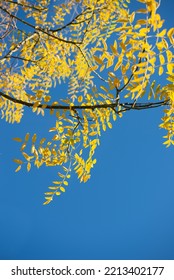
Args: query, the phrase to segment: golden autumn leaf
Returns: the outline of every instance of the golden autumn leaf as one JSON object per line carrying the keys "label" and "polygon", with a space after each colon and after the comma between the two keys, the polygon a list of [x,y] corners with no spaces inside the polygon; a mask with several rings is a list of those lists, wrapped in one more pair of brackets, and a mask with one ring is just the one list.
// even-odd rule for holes
{"label": "golden autumn leaf", "polygon": [[37,138],[37,135],[35,133],[32,138],[32,143],[35,143]]}
{"label": "golden autumn leaf", "polygon": [[164,37],[166,33],[167,30],[166,29],[162,30],[159,34],[158,32],[156,36],[159,37]]}
{"label": "golden autumn leaf", "polygon": [[56,192],[56,195],[59,196],[61,195],[61,192]]}
{"label": "golden autumn leaf", "polygon": [[161,65],[159,68],[159,75],[160,77],[163,73],[164,69]]}
{"label": "golden autumn leaf", "polygon": [[170,29],[167,33],[167,34],[169,38],[171,43],[174,44],[174,37],[173,39],[174,33],[174,27],[170,28]]}
{"label": "golden autumn leaf", "polygon": [[78,102],[81,103],[83,100],[83,96],[79,96],[78,98]]}
{"label": "golden autumn leaf", "polygon": [[114,55],[118,55],[117,49],[112,45],[110,45],[110,47]]}
{"label": "golden autumn leaf", "polygon": [[27,171],[29,172],[31,168],[31,163],[29,161],[27,164]]}
{"label": "golden autumn leaf", "polygon": [[13,161],[16,163],[21,165],[22,163],[23,165],[23,161],[19,159],[14,159]]}
{"label": "golden autumn leaf", "polygon": [[59,185],[63,183],[60,181],[53,181],[53,184],[56,184]]}
{"label": "golden autumn leaf", "polygon": [[28,162],[29,159],[30,161],[30,156],[24,152],[22,152],[22,154]]}
{"label": "golden autumn leaf", "polygon": [[30,135],[28,132],[25,137],[25,141],[26,143],[29,139]]}
{"label": "golden autumn leaf", "polygon": [[18,142],[22,142],[22,139],[18,137],[14,138],[13,139],[13,140]]}
{"label": "golden autumn leaf", "polygon": [[16,168],[15,172],[17,172],[21,169],[21,165],[20,165]]}
{"label": "golden autumn leaf", "polygon": [[52,198],[44,198],[47,200],[42,204],[44,205],[48,205],[52,200]]}
{"label": "golden autumn leaf", "polygon": [[51,186],[47,187],[52,190],[56,190],[60,187]]}
{"label": "golden autumn leaf", "polygon": [[95,61],[99,64],[103,64],[103,61],[98,57],[94,55],[93,57]]}
{"label": "golden autumn leaf", "polygon": [[68,186],[68,182],[67,181],[63,181],[63,183],[64,185]]}

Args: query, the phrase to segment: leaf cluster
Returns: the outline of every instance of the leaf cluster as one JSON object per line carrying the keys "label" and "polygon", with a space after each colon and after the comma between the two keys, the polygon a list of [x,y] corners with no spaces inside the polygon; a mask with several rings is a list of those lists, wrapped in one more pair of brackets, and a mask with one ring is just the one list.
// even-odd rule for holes
{"label": "leaf cluster", "polygon": [[[174,39],[174,28],[164,29],[164,21],[158,12],[161,3],[154,0],[136,0],[141,3],[142,8],[130,13],[129,5],[133,5],[132,1],[126,0],[72,0],[59,3],[47,0],[35,1],[22,0],[18,1],[5,0],[0,3],[0,93],[0,101],[1,117],[10,123],[20,123],[27,107],[31,108],[32,112],[46,117],[45,111],[49,111],[55,122],[55,126],[49,129],[51,137],[39,139],[39,135],[27,133],[23,139],[17,137],[13,139],[22,144],[20,148],[22,159],[15,159],[18,172],[24,165],[29,172],[33,165],[39,168],[43,166],[60,166],[63,170],[57,174],[59,178],[54,180],[45,195],[45,204],[50,203],[55,195],[60,195],[65,192],[73,169],[81,182],[87,182],[91,175],[91,170],[96,163],[95,152],[100,143],[101,133],[108,128],[112,129],[113,121],[132,110],[141,110],[165,106],[164,113],[160,127],[166,130],[165,141],[164,143],[167,147],[174,144],[173,136],[174,132],[174,57],[173,53]],[[162,74],[167,83],[163,84],[156,82]],[[56,90],[57,94],[53,94]]]}

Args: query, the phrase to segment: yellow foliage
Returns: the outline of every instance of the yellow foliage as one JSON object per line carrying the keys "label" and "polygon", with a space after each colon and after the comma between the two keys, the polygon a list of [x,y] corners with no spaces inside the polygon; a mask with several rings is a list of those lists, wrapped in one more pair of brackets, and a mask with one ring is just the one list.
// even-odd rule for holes
{"label": "yellow foliage", "polygon": [[[26,170],[30,171],[32,166],[39,168],[44,165],[48,167],[59,166],[62,170],[49,188],[51,191],[45,193],[45,204],[49,204],[55,195],[59,196],[66,191],[71,172],[73,169],[81,182],[87,182],[91,175],[91,170],[96,162],[94,156],[96,149],[100,143],[99,139],[104,131],[113,126],[113,122],[130,110],[149,108],[167,105],[160,127],[166,130],[165,143],[167,147],[174,144],[173,138],[174,134],[174,57],[173,53],[174,39],[174,26],[168,30],[163,27],[164,21],[159,14],[160,8],[160,2],[155,0],[138,0],[141,9],[131,12],[134,1],[118,0],[88,0],[80,1],[76,0],[55,2],[53,6],[50,1],[43,0],[39,1],[20,0],[20,4],[16,1],[4,1],[0,4],[2,20],[5,24],[2,27],[3,41],[0,45],[0,100],[1,118],[10,123],[20,123],[27,107],[31,108],[31,113],[47,117],[45,112],[49,110],[50,118],[54,120],[54,124],[49,129],[50,135],[49,140],[36,134],[31,135],[27,133],[23,139],[19,137],[14,138],[15,141],[21,143],[20,150],[23,159],[13,159],[18,165],[16,172],[20,170],[22,165],[26,166]],[[159,79],[160,75],[164,75],[165,84],[155,84],[154,80]],[[17,22],[14,32],[7,32],[13,27],[12,22]],[[132,5],[131,10],[128,5]]]}

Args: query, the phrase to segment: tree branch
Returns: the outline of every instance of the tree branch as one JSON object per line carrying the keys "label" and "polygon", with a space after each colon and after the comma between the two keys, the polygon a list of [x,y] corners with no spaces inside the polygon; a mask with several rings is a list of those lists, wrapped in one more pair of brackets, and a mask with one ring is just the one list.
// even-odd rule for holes
{"label": "tree branch", "polygon": [[[117,114],[129,110],[141,110],[146,109],[155,108],[163,106],[169,105],[169,100],[164,100],[164,101],[144,103],[140,103],[134,104],[134,102],[130,103],[120,103],[119,106],[120,106],[124,109],[118,110],[120,111],[115,110],[115,109],[118,105],[118,103],[116,102],[110,104],[106,103],[101,104],[89,105],[72,105],[74,106],[66,105],[52,105],[40,104],[36,107],[39,108],[49,109],[56,110],[81,110],[88,109],[92,110],[105,108],[105,109],[109,108],[114,109],[115,112]],[[32,107],[33,107],[35,103],[32,103],[16,99],[16,98],[9,96],[5,94],[0,91],[0,96],[13,102],[17,104],[20,104],[31,108]]]}
{"label": "tree branch", "polygon": [[38,8],[33,5],[34,6],[18,3],[20,2],[17,2],[9,0],[5,0],[5,2],[14,4],[20,6],[33,9],[41,12],[42,11],[48,9],[46,8]]}
{"label": "tree branch", "polygon": [[22,19],[17,16],[12,14],[4,8],[0,6],[0,9],[5,12],[11,17],[17,20],[30,27],[38,32],[39,31],[55,39],[66,43],[73,44],[77,46],[77,44],[81,44],[81,42],[77,42],[60,38],[54,35],[49,33],[49,31],[46,31],[46,30],[39,27],[40,26],[35,26],[32,24]]}

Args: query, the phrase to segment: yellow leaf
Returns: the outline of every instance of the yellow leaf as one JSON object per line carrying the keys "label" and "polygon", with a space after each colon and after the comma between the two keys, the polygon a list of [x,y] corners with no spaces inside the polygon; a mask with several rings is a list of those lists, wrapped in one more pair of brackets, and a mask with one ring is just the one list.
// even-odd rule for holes
{"label": "yellow leaf", "polygon": [[65,192],[65,188],[64,187],[60,187],[60,190],[63,192]]}
{"label": "yellow leaf", "polygon": [[53,115],[54,113],[54,109],[50,109],[50,115]]}
{"label": "yellow leaf", "polygon": [[162,41],[157,43],[156,44],[156,45],[159,51],[160,51],[164,50],[162,49],[165,48],[164,42]]}
{"label": "yellow leaf", "polygon": [[104,124],[102,124],[102,128],[105,132],[106,130],[106,125]]}
{"label": "yellow leaf", "polygon": [[119,59],[114,68],[114,72],[115,71],[119,68],[122,63],[122,59],[121,58],[119,62]]}
{"label": "yellow leaf", "polygon": [[56,130],[58,129],[55,127],[51,128],[50,127],[49,132],[57,131]]}
{"label": "yellow leaf", "polygon": [[112,125],[109,121],[107,124],[110,129],[112,128]]}
{"label": "yellow leaf", "polygon": [[117,40],[114,40],[114,44],[113,46],[117,51]]}
{"label": "yellow leaf", "polygon": [[78,98],[78,102],[81,103],[83,100],[83,96],[79,96]]}
{"label": "yellow leaf", "polygon": [[19,150],[23,151],[25,149],[26,145],[26,143],[24,143],[21,147],[21,149]]}
{"label": "yellow leaf", "polygon": [[166,50],[167,58],[168,62],[170,63],[172,60],[173,55],[171,51],[170,50]]}
{"label": "yellow leaf", "polygon": [[170,75],[171,73],[172,75],[174,68],[174,64],[170,63],[167,64],[167,69]]}
{"label": "yellow leaf", "polygon": [[24,152],[22,152],[23,155],[27,161],[31,158]]}
{"label": "yellow leaf", "polygon": [[165,49],[168,49],[169,45],[168,47],[168,42],[163,38],[162,37],[162,41]]}
{"label": "yellow leaf", "polygon": [[40,145],[41,145],[45,142],[46,138],[42,138],[40,141]]}
{"label": "yellow leaf", "polygon": [[114,114],[111,116],[113,116],[113,120],[116,121],[117,117],[116,114],[112,113]]}
{"label": "yellow leaf", "polygon": [[64,175],[59,172],[58,171],[58,175],[62,178],[66,177],[64,176],[66,175]]}
{"label": "yellow leaf", "polygon": [[13,138],[13,140],[18,142],[22,142],[22,139],[17,137],[18,138]]}
{"label": "yellow leaf", "polygon": [[38,101],[33,104],[33,109],[37,108],[40,104],[40,101]]}
{"label": "yellow leaf", "polygon": [[44,109],[47,107],[47,104],[43,104],[41,108]]}
{"label": "yellow leaf", "polygon": [[18,164],[23,164],[23,161],[18,159],[14,159],[13,161]]}
{"label": "yellow leaf", "polygon": [[132,92],[140,91],[142,88],[142,84],[140,84],[131,89],[131,93]]}
{"label": "yellow leaf", "polygon": [[116,77],[114,73],[112,72],[108,72],[108,74],[111,78],[115,78]]}
{"label": "yellow leaf", "polygon": [[118,55],[117,49],[112,45],[110,45],[110,47],[114,55]]}
{"label": "yellow leaf", "polygon": [[168,147],[171,145],[171,140],[169,139],[164,142],[163,141],[164,146],[165,144],[167,148]]}
{"label": "yellow leaf", "polygon": [[88,181],[90,177],[90,175],[84,175],[81,180],[81,181],[85,182],[84,183]]}
{"label": "yellow leaf", "polygon": [[144,0],[137,0],[138,2],[145,3],[149,2],[150,1]]}
{"label": "yellow leaf", "polygon": [[166,29],[163,30],[155,36],[159,37],[164,37],[166,33]]}
{"label": "yellow leaf", "polygon": [[116,21],[120,23],[128,22],[128,19],[122,18],[121,18]]}
{"label": "yellow leaf", "polygon": [[126,47],[124,43],[122,42],[120,42],[120,47],[121,45],[122,50],[126,51]]}
{"label": "yellow leaf", "polygon": [[53,184],[62,184],[62,182],[58,181],[53,181]]}
{"label": "yellow leaf", "polygon": [[173,38],[174,32],[174,28],[173,28],[169,29],[169,30],[167,34],[169,38],[171,43],[174,44],[174,39]]}
{"label": "yellow leaf", "polygon": [[118,78],[115,78],[113,82],[115,87],[118,88],[120,86],[120,82]]}
{"label": "yellow leaf", "polygon": [[112,94],[108,94],[108,97],[114,99],[116,97]]}
{"label": "yellow leaf", "polygon": [[140,67],[146,67],[148,63],[149,62],[140,62],[142,63],[138,63],[137,66]]}
{"label": "yellow leaf", "polygon": [[45,192],[45,195],[53,195],[55,193],[53,192]]}
{"label": "yellow leaf", "polygon": [[93,131],[88,134],[91,136],[95,136],[97,133],[97,131]]}
{"label": "yellow leaf", "polygon": [[16,168],[15,172],[17,172],[21,169],[21,165],[20,165]]}
{"label": "yellow leaf", "polygon": [[47,187],[52,190],[56,190],[60,187],[51,186]]}
{"label": "yellow leaf", "polygon": [[104,86],[100,86],[100,88],[106,92],[108,92],[108,89]]}
{"label": "yellow leaf", "polygon": [[47,205],[48,204],[52,201],[52,198],[45,198],[46,200],[43,204],[43,205]]}
{"label": "yellow leaf", "polygon": [[58,196],[61,195],[61,192],[56,192],[57,197]]}
{"label": "yellow leaf", "polygon": [[103,61],[101,59],[94,55],[93,58],[94,56],[95,61],[99,64],[103,64]]}
{"label": "yellow leaf", "polygon": [[147,24],[147,20],[139,19],[141,20],[137,20],[136,24],[144,25]]}
{"label": "yellow leaf", "polygon": [[26,143],[29,139],[30,134],[28,132],[25,137],[25,138]]}
{"label": "yellow leaf", "polygon": [[102,72],[105,68],[105,64],[103,64],[100,68],[100,72]]}
{"label": "yellow leaf", "polygon": [[54,141],[59,140],[60,137],[57,135],[53,135],[55,136],[51,139]]}
{"label": "yellow leaf", "polygon": [[115,87],[114,82],[109,80],[108,83],[109,81],[109,86],[110,90],[113,90]]}
{"label": "yellow leaf", "polygon": [[[168,76],[167,79],[168,80],[173,83],[174,83],[174,75],[173,77],[171,72],[171,75]],[[172,70],[173,70],[173,69],[172,68]]]}
{"label": "yellow leaf", "polygon": [[51,100],[51,96],[45,96],[44,99],[45,102],[49,102]]}
{"label": "yellow leaf", "polygon": [[35,143],[36,141],[36,139],[37,137],[35,133],[32,138],[32,143]]}
{"label": "yellow leaf", "polygon": [[94,71],[98,69],[98,66],[96,65],[94,66],[89,68],[89,71]]}
{"label": "yellow leaf", "polygon": [[144,76],[142,76],[137,78],[135,77],[133,81],[133,82],[138,83],[139,83],[144,80]]}
{"label": "yellow leaf", "polygon": [[159,68],[159,73],[157,74],[162,75],[163,73],[163,67],[161,65]]}
{"label": "yellow leaf", "polygon": [[140,75],[145,73],[146,72],[146,68],[142,68],[140,69],[135,72],[137,74],[135,75]]}
{"label": "yellow leaf", "polygon": [[134,20],[135,16],[135,12],[133,12],[130,16],[130,20],[129,18],[130,22],[131,24]]}
{"label": "yellow leaf", "polygon": [[63,183],[64,185],[68,186],[68,182],[67,181],[63,181]]}
{"label": "yellow leaf", "polygon": [[135,12],[140,13],[146,14],[148,11],[145,9],[140,9]]}
{"label": "yellow leaf", "polygon": [[149,61],[149,63],[153,66],[154,66],[156,61],[156,57],[152,57]]}
{"label": "yellow leaf", "polygon": [[65,172],[68,172],[68,169],[64,166],[61,167],[63,168]]}
{"label": "yellow leaf", "polygon": [[165,59],[163,55],[161,53],[159,56],[161,66],[162,65],[165,63]]}
{"label": "yellow leaf", "polygon": [[31,168],[31,164],[32,163],[28,162],[27,167],[27,171],[29,172]]}

